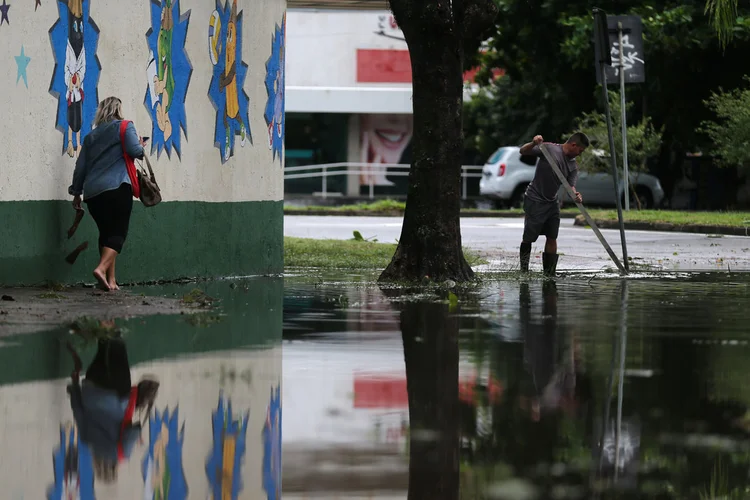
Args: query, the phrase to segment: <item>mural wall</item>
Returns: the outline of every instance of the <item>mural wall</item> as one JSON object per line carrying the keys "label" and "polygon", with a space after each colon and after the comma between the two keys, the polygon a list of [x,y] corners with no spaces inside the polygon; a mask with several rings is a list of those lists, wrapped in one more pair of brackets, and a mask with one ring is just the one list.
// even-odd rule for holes
{"label": "mural wall", "polygon": [[[139,134],[149,140],[151,160],[165,202],[148,210],[136,201],[127,246],[118,264],[124,282],[193,276],[213,276],[280,272],[283,265],[282,235],[284,127],[285,1],[211,0],[137,0],[129,3],[116,0],[3,0],[0,9],[0,73],[2,121],[5,161],[0,173],[0,219],[8,222],[0,227],[0,284],[29,284],[51,280],[65,282],[88,281],[97,256],[91,244],[71,266],[64,259],[76,246],[97,241],[97,228],[87,213],[73,240],[65,236],[75,216],[67,193],[76,159],[81,155],[85,137],[92,131],[98,102],[111,95],[122,99],[125,118],[133,121]],[[254,141],[252,132],[260,133],[261,141]]]}

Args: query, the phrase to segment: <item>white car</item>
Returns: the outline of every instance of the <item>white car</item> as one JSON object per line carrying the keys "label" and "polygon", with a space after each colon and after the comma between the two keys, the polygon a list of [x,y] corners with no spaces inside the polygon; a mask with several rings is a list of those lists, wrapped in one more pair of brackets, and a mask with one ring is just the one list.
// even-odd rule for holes
{"label": "white car", "polygon": [[[492,199],[499,208],[511,207],[518,208],[522,206],[525,191],[534,176],[538,158],[530,155],[520,155],[520,147],[501,147],[492,155],[484,166],[480,186],[480,195]],[[585,205],[616,206],[612,175],[608,173],[591,173],[580,171],[576,189],[581,192]],[[631,172],[629,176],[631,184],[635,187],[642,209],[660,207],[664,201],[665,193],[659,181],[655,176],[644,173],[635,174]],[[566,202],[570,201],[561,185],[559,196]],[[624,203],[623,191],[624,186],[620,183],[619,188],[621,199]],[[631,208],[637,207],[631,191]]]}

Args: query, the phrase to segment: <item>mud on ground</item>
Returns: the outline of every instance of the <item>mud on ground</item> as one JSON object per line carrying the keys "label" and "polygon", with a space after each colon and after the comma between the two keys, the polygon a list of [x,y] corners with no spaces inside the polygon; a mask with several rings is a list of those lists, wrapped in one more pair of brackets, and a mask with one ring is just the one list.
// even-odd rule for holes
{"label": "mud on ground", "polygon": [[83,316],[87,316],[101,320],[163,314],[178,314],[195,312],[196,308],[185,306],[179,299],[154,296],[146,296],[131,293],[124,288],[115,292],[103,292],[94,288],[80,287],[63,288],[59,292],[46,288],[30,288],[0,288],[0,337],[13,334],[28,333],[52,329],[66,325]]}

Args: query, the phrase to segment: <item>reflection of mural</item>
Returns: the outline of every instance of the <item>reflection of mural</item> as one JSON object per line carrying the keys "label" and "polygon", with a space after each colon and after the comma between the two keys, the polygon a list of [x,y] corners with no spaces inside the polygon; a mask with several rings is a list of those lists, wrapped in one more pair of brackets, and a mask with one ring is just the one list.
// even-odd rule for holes
{"label": "reflection of mural", "polygon": [[283,15],[281,27],[277,26],[272,41],[272,53],[266,64],[267,72],[265,82],[268,98],[264,116],[268,127],[269,147],[273,152],[274,161],[277,154],[281,163],[284,137],[285,111],[284,107],[285,85],[285,56],[286,14]]}
{"label": "reflection of mural", "polygon": [[238,12],[237,0],[233,0],[231,10],[227,1],[223,9],[219,0],[217,0],[216,9],[212,14],[209,23],[209,54],[214,68],[209,90],[209,96],[217,111],[215,134],[215,145],[222,153],[222,163],[226,162],[234,153],[235,136],[240,134],[242,147],[248,139],[252,142],[249,126],[249,96],[244,92],[243,86],[248,67],[242,60],[242,12]]}
{"label": "reflection of mural", "polygon": [[148,452],[143,461],[142,470],[145,484],[144,499],[155,500],[184,499],[188,498],[188,489],[182,464],[182,451],[184,439],[184,423],[179,428],[178,409],[176,408],[170,417],[168,409],[160,416],[158,410],[150,420],[149,425],[150,442]]}
{"label": "reflection of mural", "polygon": [[263,430],[264,453],[263,466],[263,486],[267,494],[267,500],[277,500],[281,499],[281,490],[282,484],[281,479],[281,445],[282,441],[281,430],[281,423],[282,413],[281,408],[280,385],[271,390],[271,395],[269,404],[267,409],[266,420]]}
{"label": "reflection of mural", "polygon": [[54,484],[48,493],[48,500],[94,500],[94,477],[92,457],[89,448],[79,439],[77,428],[72,423],[66,426],[60,428],[60,447],[54,452],[53,459],[55,477]]}
{"label": "reflection of mural", "polygon": [[180,127],[187,136],[186,125],[185,99],[192,71],[192,67],[184,49],[189,22],[190,10],[180,16],[180,0],[150,0],[152,25],[146,34],[149,47],[149,63],[147,68],[148,88],[144,102],[151,115],[153,124],[152,131],[151,148],[152,154],[155,150],[160,154],[163,148],[170,157],[172,146],[180,156]]}
{"label": "reflection of mural", "polygon": [[231,401],[227,400],[225,405],[225,397],[220,393],[217,410],[212,415],[214,447],[206,465],[206,470],[212,494],[211,498],[215,500],[237,499],[242,488],[241,466],[244,458],[249,411],[235,420],[233,416]]}
{"label": "reflection of mural", "polygon": [[[413,115],[401,114],[374,114],[372,115],[361,115],[360,123],[361,133],[361,163],[388,164],[397,164],[401,162],[402,155],[411,140],[413,128]],[[369,185],[370,181],[377,186],[390,186],[395,185],[386,178],[386,171],[382,169],[365,168],[366,173],[360,175],[360,185]]]}
{"label": "reflection of mural", "polygon": [[96,53],[99,34],[99,28],[89,16],[90,0],[58,0],[59,18],[50,30],[49,34],[56,63],[49,91],[58,99],[58,109],[55,127],[65,135],[63,149],[71,157],[76,156],[80,151],[84,137],[91,129],[98,103],[97,86],[101,68]]}

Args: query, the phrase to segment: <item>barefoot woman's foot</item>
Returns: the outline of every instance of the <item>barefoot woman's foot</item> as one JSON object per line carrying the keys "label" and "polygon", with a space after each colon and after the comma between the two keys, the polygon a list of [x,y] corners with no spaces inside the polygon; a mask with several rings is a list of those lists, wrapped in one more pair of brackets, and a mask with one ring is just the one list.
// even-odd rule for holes
{"label": "barefoot woman's foot", "polygon": [[97,281],[101,290],[110,291],[111,289],[107,281],[103,272],[98,269],[94,269],[93,275]]}
{"label": "barefoot woman's foot", "polygon": [[115,281],[109,281],[109,286],[112,291],[120,290],[120,288]]}

